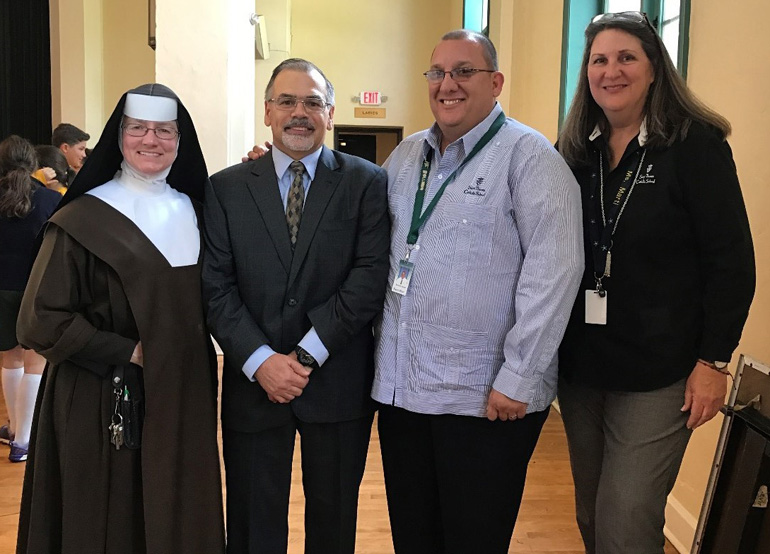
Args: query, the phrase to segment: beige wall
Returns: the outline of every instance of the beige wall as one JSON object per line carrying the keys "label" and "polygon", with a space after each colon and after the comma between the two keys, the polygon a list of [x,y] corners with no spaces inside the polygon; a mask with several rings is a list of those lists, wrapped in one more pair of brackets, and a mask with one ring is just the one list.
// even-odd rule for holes
{"label": "beige wall", "polygon": [[[757,265],[757,291],[741,343],[733,360],[733,367],[739,353],[745,353],[765,363],[770,362],[770,342],[767,337],[770,326],[770,221],[767,216],[770,211],[770,167],[767,163],[766,143],[770,120],[770,67],[755,60],[751,53],[770,52],[770,38],[764,24],[770,17],[770,4],[762,0],[744,0],[739,11],[721,0],[700,0],[692,3],[688,84],[703,100],[731,121],[734,131],[730,138],[752,229]],[[691,440],[678,481],[673,494],[692,515],[698,517],[722,418],[718,416],[718,420],[696,432]]]}
{"label": "beige wall", "polygon": [[89,145],[94,145],[102,126],[103,72],[102,29],[101,25],[102,11],[102,0],[61,0],[52,3],[50,13],[51,35],[52,89],[52,123],[54,127],[63,122],[70,123],[93,135]]}
{"label": "beige wall", "polygon": [[[535,2],[528,0],[500,0],[500,18],[506,32],[498,40],[504,53],[510,56],[510,67],[500,67],[506,76],[508,85],[508,115],[540,131],[554,144],[557,137],[561,63],[563,0],[542,0]],[[491,20],[496,21],[494,13]]]}
{"label": "beige wall", "polygon": [[490,10],[489,37],[495,46],[498,54],[498,67],[505,77],[504,87],[501,94],[498,98],[499,103],[507,115],[514,117],[510,102],[512,95],[511,91],[513,80],[513,49],[514,39],[513,30],[515,1],[507,0],[490,0]]}
{"label": "beige wall", "polygon": [[84,0],[84,33],[83,38],[86,55],[85,60],[85,125],[84,129],[97,139],[104,124],[103,110],[104,96],[103,50],[102,0]]}
{"label": "beige wall", "polygon": [[291,39],[292,34],[291,25],[291,0],[256,0],[256,13],[265,17],[265,24],[269,46],[269,59],[256,60],[255,75],[255,135],[259,144],[271,138],[271,130],[264,125],[264,92],[273,69],[282,61],[290,57]]}
{"label": "beige wall", "polygon": [[253,143],[254,100],[253,96],[254,42],[249,17],[253,10],[253,2],[246,0],[157,0],[159,54],[163,53],[162,64],[147,44],[148,0],[59,0],[52,3],[51,13],[52,59],[52,112],[55,125],[63,120],[72,123],[92,134],[91,147],[96,142],[107,118],[123,92],[138,85],[160,79],[176,89],[199,124],[198,130],[203,150],[212,171],[239,159]]}
{"label": "beige wall", "polygon": [[155,81],[155,52],[148,44],[148,0],[126,0],[114,1],[106,0],[103,7],[103,63],[104,67],[103,94],[103,115],[105,123],[117,102],[124,92],[139,85]]}
{"label": "beige wall", "polygon": [[237,162],[254,143],[253,129],[254,113],[254,29],[248,20],[255,7],[252,0],[156,0],[157,44],[155,62],[155,73],[157,80],[172,88],[183,100],[195,123],[197,133],[209,172],[215,172]]}
{"label": "beige wall", "polygon": [[84,39],[85,29],[85,17],[83,0],[59,0],[51,10],[52,48],[52,78],[55,82],[52,87],[52,114],[54,127],[62,122],[68,122],[85,129],[86,123],[85,91],[86,85],[85,60],[86,56]]}
{"label": "beige wall", "polygon": [[50,13],[51,25],[52,101],[52,122],[54,126],[62,122],[71,123],[91,134],[90,147],[94,144],[102,127],[103,79],[102,0],[61,0],[52,4]]}
{"label": "beige wall", "polygon": [[[335,87],[336,99],[335,123],[347,125],[361,125],[404,126],[404,137],[428,126],[434,121],[428,107],[426,83],[422,73],[427,69],[432,48],[443,33],[461,25],[462,0],[392,0],[386,4],[369,2],[290,0],[291,34],[289,52],[279,52],[264,62],[258,62],[257,79],[257,98],[261,100],[270,70],[288,55],[309,59],[321,67]],[[363,90],[378,90],[389,99],[383,106],[388,111],[385,119],[354,119],[353,108],[358,105],[350,99]],[[259,106],[256,116],[258,140],[270,139],[269,129],[262,124],[263,108]],[[283,21],[267,19],[269,41],[274,27],[283,25]],[[275,7],[269,2],[259,2],[261,12]],[[327,144],[332,145],[332,133],[328,133]]]}
{"label": "beige wall", "polygon": [[83,30],[83,42],[86,53],[85,64],[85,98],[86,119],[84,130],[97,139],[104,124],[104,85],[104,34],[102,26],[102,0],[83,0],[83,8],[85,12],[85,20]]}
{"label": "beige wall", "polygon": [[51,3],[52,118],[54,126],[62,122],[69,122],[92,134],[88,146],[93,146],[98,139],[104,124],[120,95],[131,86],[154,80],[154,53],[147,45],[147,0],[122,0],[118,2],[99,0],[60,0]]}

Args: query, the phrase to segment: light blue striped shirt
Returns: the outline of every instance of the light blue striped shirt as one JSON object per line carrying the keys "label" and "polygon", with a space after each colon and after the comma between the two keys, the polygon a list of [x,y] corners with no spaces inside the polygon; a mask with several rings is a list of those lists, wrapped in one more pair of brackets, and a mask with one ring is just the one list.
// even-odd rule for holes
{"label": "light blue striped shirt", "polygon": [[[372,395],[375,400],[419,413],[484,416],[491,387],[511,398],[528,404],[527,412],[543,411],[555,397],[557,378],[557,351],[567,323],[583,271],[582,220],[579,187],[566,164],[544,136],[509,117],[498,133],[462,170],[445,191],[428,221],[424,224],[410,259],[416,266],[405,297],[388,290],[381,322],[377,324],[376,372]],[[406,138],[387,159],[389,205],[392,221],[389,283],[393,283],[400,261],[404,257],[421,165],[429,148],[433,150],[426,205],[452,171],[457,168],[502,110],[498,103],[486,119],[439,154],[440,130],[436,126]]]}

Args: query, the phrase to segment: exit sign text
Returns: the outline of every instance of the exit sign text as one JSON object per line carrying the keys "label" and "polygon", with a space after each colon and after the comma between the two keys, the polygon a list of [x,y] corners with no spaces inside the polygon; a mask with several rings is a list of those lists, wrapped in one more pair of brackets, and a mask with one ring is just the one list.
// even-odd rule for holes
{"label": "exit sign text", "polygon": [[380,92],[376,91],[362,91],[360,94],[360,105],[381,105],[381,97]]}

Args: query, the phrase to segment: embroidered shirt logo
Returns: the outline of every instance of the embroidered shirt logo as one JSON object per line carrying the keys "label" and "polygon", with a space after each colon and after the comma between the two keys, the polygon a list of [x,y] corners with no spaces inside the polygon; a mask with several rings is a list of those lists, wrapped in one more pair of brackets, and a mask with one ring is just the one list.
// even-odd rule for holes
{"label": "embroidered shirt logo", "polygon": [[484,180],[483,176],[476,179],[475,184],[470,185],[464,190],[464,194],[477,196],[484,197],[486,194],[486,189],[482,187],[482,185]]}
{"label": "embroidered shirt logo", "polygon": [[643,175],[640,171],[640,173],[636,184],[656,184],[656,177],[652,172],[653,168],[653,164],[648,164]]}

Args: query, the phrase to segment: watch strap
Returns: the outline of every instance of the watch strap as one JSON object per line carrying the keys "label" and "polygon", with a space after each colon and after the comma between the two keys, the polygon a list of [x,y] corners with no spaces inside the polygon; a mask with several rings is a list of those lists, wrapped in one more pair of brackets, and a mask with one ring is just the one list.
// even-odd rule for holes
{"label": "watch strap", "polygon": [[702,359],[697,360],[703,364],[715,370],[720,372],[724,372],[727,370],[728,362],[718,361],[710,361]]}

